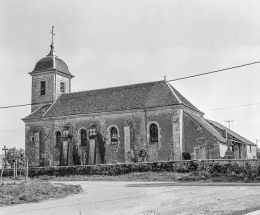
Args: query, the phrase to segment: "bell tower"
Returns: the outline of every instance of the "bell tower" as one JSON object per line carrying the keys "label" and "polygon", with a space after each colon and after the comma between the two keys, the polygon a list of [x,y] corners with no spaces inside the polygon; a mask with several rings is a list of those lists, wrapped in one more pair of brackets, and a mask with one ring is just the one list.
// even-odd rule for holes
{"label": "bell tower", "polygon": [[52,42],[50,46],[50,51],[48,55],[37,62],[32,72],[28,73],[32,76],[32,85],[31,104],[32,102],[31,109],[31,113],[45,106],[50,105],[62,94],[71,92],[71,80],[74,76],[70,72],[68,67],[66,63],[55,55],[54,47],[53,36],[55,36],[54,31],[53,33],[54,25],[51,32],[52,36]]}

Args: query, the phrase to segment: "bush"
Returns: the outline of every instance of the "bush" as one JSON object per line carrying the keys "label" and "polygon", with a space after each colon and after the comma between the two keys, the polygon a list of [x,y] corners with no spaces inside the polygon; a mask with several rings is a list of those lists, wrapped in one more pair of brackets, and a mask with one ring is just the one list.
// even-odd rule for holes
{"label": "bush", "polygon": [[228,177],[232,177],[235,175],[241,177],[241,176],[250,180],[255,180],[256,177],[260,177],[260,164],[251,164],[243,161],[235,163],[235,161],[209,161],[206,160],[202,161],[171,161],[165,162],[143,163],[134,163],[116,164],[112,165],[108,164],[96,165],[72,166],[64,167],[33,167],[29,168],[29,177],[48,176],[49,177],[64,176],[87,175],[104,175],[113,176],[132,173],[139,172],[166,172],[189,173],[193,173],[194,175],[206,177],[218,177],[224,175]]}

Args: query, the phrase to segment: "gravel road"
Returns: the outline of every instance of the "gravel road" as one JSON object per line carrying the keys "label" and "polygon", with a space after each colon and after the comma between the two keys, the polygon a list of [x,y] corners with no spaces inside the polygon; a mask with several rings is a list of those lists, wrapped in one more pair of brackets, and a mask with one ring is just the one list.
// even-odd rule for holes
{"label": "gravel road", "polygon": [[0,214],[9,214],[30,215],[34,214],[41,215],[93,215],[136,215],[169,214],[173,215],[177,214],[186,215],[204,215],[243,214],[253,210],[260,209],[260,186],[241,186],[237,185],[229,186],[183,186],[178,186],[174,183],[154,182],[156,183],[134,182],[88,182],[80,181],[78,182],[66,182],[70,184],[80,184],[84,190],[83,193],[62,199],[45,201],[41,203],[34,203],[21,205],[2,207],[0,209]]}

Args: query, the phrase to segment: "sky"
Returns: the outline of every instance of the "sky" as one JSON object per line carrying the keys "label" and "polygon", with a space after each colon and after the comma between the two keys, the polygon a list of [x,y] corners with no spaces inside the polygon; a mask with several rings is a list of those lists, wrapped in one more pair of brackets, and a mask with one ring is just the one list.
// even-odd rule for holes
{"label": "sky", "polygon": [[[49,53],[51,41],[50,31],[53,25],[55,34],[54,41],[56,55],[67,63],[71,73],[76,77],[72,79],[72,92],[162,80],[165,76],[169,80],[253,62],[260,60],[260,1],[246,0],[168,0],[44,0],[0,0],[0,107],[31,103],[31,77],[28,73],[32,71],[36,63]],[[260,143],[260,64],[240,68],[188,79],[170,82],[178,91],[199,109],[205,113],[204,117],[218,122],[227,126],[226,120],[234,119],[231,129],[253,142],[258,138]],[[21,119],[30,114],[30,106],[0,109],[0,146],[25,148],[25,138],[24,123]]]}

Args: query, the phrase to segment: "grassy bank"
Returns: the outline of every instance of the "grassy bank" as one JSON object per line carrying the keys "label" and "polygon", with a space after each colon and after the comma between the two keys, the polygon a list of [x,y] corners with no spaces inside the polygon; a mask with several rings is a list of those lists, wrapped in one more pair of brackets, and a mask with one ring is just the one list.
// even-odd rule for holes
{"label": "grassy bank", "polygon": [[73,194],[79,193],[82,189],[80,185],[67,185],[59,183],[60,184],[53,184],[49,182],[44,182],[36,180],[28,181],[11,181],[7,179],[0,183],[0,206],[26,203],[33,202],[37,202],[48,199],[52,199],[61,198]]}
{"label": "grassy bank", "polygon": [[50,176],[41,176],[37,177],[38,180],[47,181],[51,180],[56,181],[125,181],[150,182],[154,181],[175,182],[203,182],[207,183],[208,182],[212,183],[223,182],[228,182],[233,183],[231,182],[252,183],[260,183],[260,177],[248,178],[244,177],[244,175],[234,174],[219,174],[211,175],[206,173],[206,172],[198,174],[190,173],[186,173],[164,172],[142,172],[140,173],[132,173],[114,176],[108,176],[92,175],[88,176],[82,175],[77,175],[60,177]]}

